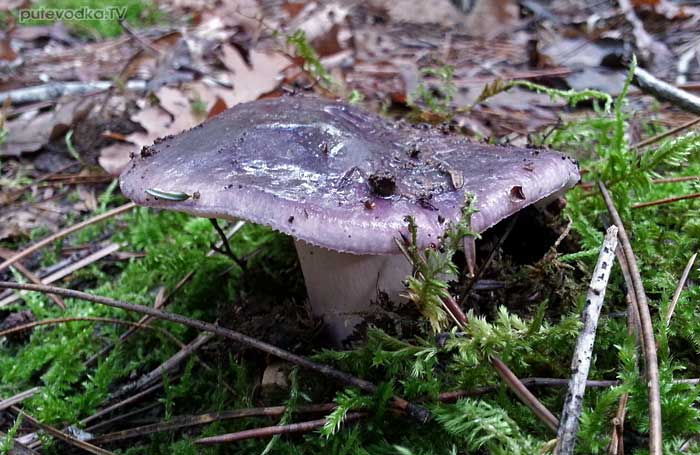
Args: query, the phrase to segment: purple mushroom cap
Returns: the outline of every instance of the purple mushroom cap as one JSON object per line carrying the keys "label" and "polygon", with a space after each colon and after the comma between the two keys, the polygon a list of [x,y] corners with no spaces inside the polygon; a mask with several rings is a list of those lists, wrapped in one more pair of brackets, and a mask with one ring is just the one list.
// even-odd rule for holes
{"label": "purple mushroom cap", "polygon": [[[405,231],[407,214],[415,217],[421,247],[438,241],[447,222],[458,220],[468,192],[474,194],[479,212],[472,217],[472,229],[481,232],[527,206],[572,187],[579,179],[577,163],[565,155],[551,151],[475,144],[462,137],[444,134],[434,128],[422,128],[389,121],[344,103],[303,96],[292,96],[240,104],[188,131],[159,140],[133,158],[120,178],[123,194],[142,205],[188,212],[199,216],[219,218],[241,218],[268,226],[314,245],[352,254],[397,254],[394,239],[400,231]],[[153,196],[147,189],[194,195],[187,200],[175,201]]]}

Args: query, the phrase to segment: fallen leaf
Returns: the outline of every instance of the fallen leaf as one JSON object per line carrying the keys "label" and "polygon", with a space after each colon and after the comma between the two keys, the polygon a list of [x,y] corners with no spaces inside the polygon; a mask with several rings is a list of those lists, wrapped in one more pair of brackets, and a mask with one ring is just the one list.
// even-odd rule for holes
{"label": "fallen leaf", "polygon": [[272,52],[268,53],[255,50],[249,52],[250,67],[245,61],[238,50],[229,44],[223,44],[222,49],[221,62],[233,73],[229,79],[233,86],[233,91],[215,87],[214,92],[223,99],[229,107],[239,103],[256,100],[260,96],[274,89],[279,85],[281,72],[291,64],[290,59],[278,52]]}
{"label": "fallen leaf", "polygon": [[58,106],[53,112],[42,112],[32,116],[22,117],[6,122],[5,127],[8,132],[4,144],[0,145],[0,156],[18,156],[24,153],[37,151],[51,140],[67,132],[73,124],[86,116],[93,107],[93,101],[88,100],[75,100]]}

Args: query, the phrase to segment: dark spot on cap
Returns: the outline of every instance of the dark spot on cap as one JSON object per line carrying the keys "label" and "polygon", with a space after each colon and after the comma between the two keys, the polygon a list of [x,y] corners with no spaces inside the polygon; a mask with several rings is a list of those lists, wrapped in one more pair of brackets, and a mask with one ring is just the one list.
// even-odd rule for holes
{"label": "dark spot on cap", "polygon": [[294,216],[290,216],[288,219],[289,224],[290,223],[293,223],[295,218]]}
{"label": "dark spot on cap", "polygon": [[524,192],[522,186],[518,185],[511,187],[510,194],[510,196],[511,200],[516,201],[521,201],[526,199],[525,193]]}
{"label": "dark spot on cap", "polygon": [[381,171],[370,175],[368,178],[368,182],[371,192],[381,197],[388,197],[394,194],[396,190],[396,180],[394,175],[388,171]]}

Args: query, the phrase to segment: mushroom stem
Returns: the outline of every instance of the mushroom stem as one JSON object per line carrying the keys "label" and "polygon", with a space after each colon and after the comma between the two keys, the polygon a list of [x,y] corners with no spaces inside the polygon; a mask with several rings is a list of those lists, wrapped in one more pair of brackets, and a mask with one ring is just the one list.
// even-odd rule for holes
{"label": "mushroom stem", "polygon": [[385,293],[389,300],[396,302],[406,300],[401,295],[405,288],[403,281],[411,272],[411,266],[402,255],[358,255],[338,252],[315,246],[299,240],[294,240],[304,276],[312,310],[315,315],[322,318],[326,326],[326,333],[333,342],[339,345],[353,332],[356,326],[372,313],[377,313],[383,311],[378,307],[372,308],[372,302],[378,302],[381,293]]}

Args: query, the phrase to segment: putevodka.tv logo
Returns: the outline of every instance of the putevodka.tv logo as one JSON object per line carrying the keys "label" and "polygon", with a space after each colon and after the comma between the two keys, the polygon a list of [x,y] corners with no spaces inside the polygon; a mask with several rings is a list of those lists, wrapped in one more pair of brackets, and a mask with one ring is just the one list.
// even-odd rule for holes
{"label": "putevodka.tv logo", "polygon": [[20,9],[18,16],[20,23],[32,21],[73,21],[102,20],[106,21],[123,20],[126,16],[127,7],[109,7],[99,8],[82,7],[78,8],[32,8]]}

